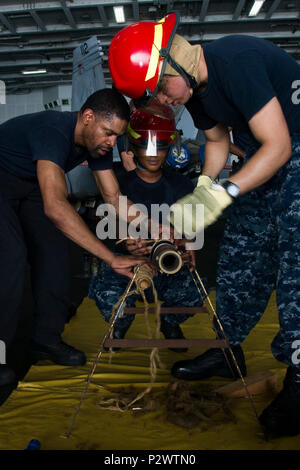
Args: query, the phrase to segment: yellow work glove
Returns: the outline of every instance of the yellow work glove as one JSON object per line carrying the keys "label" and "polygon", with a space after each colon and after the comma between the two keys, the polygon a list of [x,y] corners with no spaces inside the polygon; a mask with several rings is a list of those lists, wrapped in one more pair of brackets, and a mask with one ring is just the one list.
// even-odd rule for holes
{"label": "yellow work glove", "polygon": [[[184,197],[171,206],[170,221],[177,231],[189,237],[195,236],[195,233],[214,223],[218,218],[226,207],[230,205],[233,201],[233,200],[222,186],[218,184],[213,183],[207,185],[202,178],[201,185],[196,187],[192,193]],[[204,221],[197,206],[201,204],[204,206]]]}
{"label": "yellow work glove", "polygon": [[204,175],[200,175],[197,182],[197,187],[204,186],[210,186],[213,181],[214,183],[214,181],[210,176]]}

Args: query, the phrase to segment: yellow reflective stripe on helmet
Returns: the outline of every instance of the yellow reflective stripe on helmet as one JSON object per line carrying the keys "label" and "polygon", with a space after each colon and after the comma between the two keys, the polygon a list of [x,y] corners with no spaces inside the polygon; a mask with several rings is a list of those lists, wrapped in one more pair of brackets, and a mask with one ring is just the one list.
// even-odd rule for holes
{"label": "yellow reflective stripe on helmet", "polygon": [[141,136],[141,135],[135,132],[130,125],[129,123],[128,126],[127,130],[130,135],[135,139],[139,139]]}
{"label": "yellow reflective stripe on helmet", "polygon": [[171,140],[174,140],[176,136],[176,133],[173,133],[170,137]]}
{"label": "yellow reflective stripe on helmet", "polygon": [[154,37],[154,41],[152,47],[150,59],[146,76],[145,81],[152,79],[155,75],[159,59],[159,52],[161,48],[162,44],[162,40],[163,30],[162,23],[160,23],[155,25]]}

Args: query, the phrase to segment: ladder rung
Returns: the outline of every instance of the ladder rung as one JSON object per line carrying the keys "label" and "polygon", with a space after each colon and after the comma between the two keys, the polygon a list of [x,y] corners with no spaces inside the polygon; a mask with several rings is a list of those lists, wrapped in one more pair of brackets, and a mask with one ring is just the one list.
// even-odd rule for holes
{"label": "ladder rung", "polygon": [[[204,307],[161,307],[160,311],[162,315],[163,314],[190,314],[203,313],[207,313],[207,309]],[[146,312],[144,307],[127,307],[124,309],[124,313],[129,314],[138,314]],[[148,311],[148,313],[152,314],[156,313],[156,308],[154,307],[150,307]]]}
{"label": "ladder rung", "polygon": [[178,347],[201,348],[208,348],[212,347],[217,348],[224,348],[228,347],[228,343],[224,340],[212,339],[176,339],[172,340],[164,339],[107,339],[104,344],[105,347],[136,348],[174,348]]}

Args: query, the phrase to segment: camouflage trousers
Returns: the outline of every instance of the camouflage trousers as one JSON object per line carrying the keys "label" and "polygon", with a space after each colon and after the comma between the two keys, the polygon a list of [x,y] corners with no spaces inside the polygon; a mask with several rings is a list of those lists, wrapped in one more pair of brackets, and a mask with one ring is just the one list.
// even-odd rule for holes
{"label": "camouflage trousers", "polygon": [[300,135],[292,138],[292,157],[268,182],[257,189],[239,197],[229,209],[227,223],[222,241],[219,247],[216,287],[217,305],[217,312],[229,341],[232,345],[241,344],[260,319],[265,310],[271,294],[275,289],[279,321],[279,330],[272,342],[271,349],[276,359],[294,367],[300,363],[296,353],[300,346],[300,189],[299,185],[300,163]]}
{"label": "camouflage trousers", "polygon": [[[163,307],[185,307],[201,306],[206,295],[201,291],[202,297],[201,299],[187,267],[183,266],[181,270],[176,274],[168,275],[160,273],[154,277],[154,284],[159,300],[163,302]],[[120,275],[110,268],[106,263],[102,263],[99,275],[91,279],[89,285],[89,298],[94,299],[105,321],[109,322],[112,312],[112,307],[114,306],[125,291],[129,281],[127,277]],[[169,314],[161,316],[164,320],[173,324],[178,324],[183,322],[193,315],[183,314]],[[131,314],[126,314],[118,320],[118,327],[128,326],[133,320],[135,315]],[[126,307],[134,307],[137,300],[142,300],[141,295],[133,294],[126,299]],[[150,303],[154,301],[152,286],[145,290],[146,299]]]}

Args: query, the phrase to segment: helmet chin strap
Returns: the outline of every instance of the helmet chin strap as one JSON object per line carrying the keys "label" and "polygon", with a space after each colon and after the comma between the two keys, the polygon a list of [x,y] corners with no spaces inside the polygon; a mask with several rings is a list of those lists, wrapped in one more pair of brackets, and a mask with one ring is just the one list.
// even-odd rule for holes
{"label": "helmet chin strap", "polygon": [[140,164],[136,158],[135,159],[135,160],[137,167],[141,170],[147,171],[147,169]]}
{"label": "helmet chin strap", "polygon": [[171,57],[166,48],[162,48],[160,51],[160,56],[166,59],[166,60],[171,67],[179,74],[183,77],[189,88],[193,90],[197,88],[198,84],[196,80],[193,76],[189,74]]}
{"label": "helmet chin strap", "polygon": [[[137,166],[138,169],[139,167],[139,169],[144,171],[148,171],[148,169],[142,166],[139,162],[137,158],[135,156],[134,160]],[[163,166],[159,167],[162,168],[162,167]]]}

